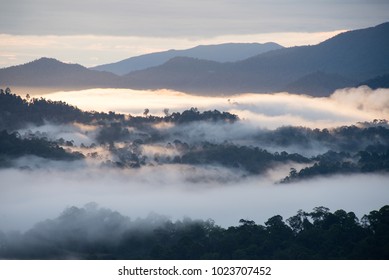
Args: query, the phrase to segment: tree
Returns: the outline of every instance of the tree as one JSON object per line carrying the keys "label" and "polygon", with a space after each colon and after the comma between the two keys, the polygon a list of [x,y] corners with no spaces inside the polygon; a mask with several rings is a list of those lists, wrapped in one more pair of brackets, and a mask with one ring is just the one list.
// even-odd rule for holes
{"label": "tree", "polygon": [[313,225],[308,221],[308,213],[307,213],[300,209],[295,216],[293,216],[287,219],[286,221],[290,226],[295,234],[297,234]]}
{"label": "tree", "polygon": [[148,108],[144,109],[144,111],[143,115],[144,115],[146,118],[149,113],[150,112]]}
{"label": "tree", "polygon": [[277,236],[281,238],[285,238],[289,237],[292,232],[291,228],[288,227],[283,220],[283,216],[277,215],[268,219],[265,223],[267,231],[272,235],[273,235]]}
{"label": "tree", "polygon": [[320,228],[324,226],[324,225],[329,223],[328,218],[330,215],[334,215],[328,210],[330,210],[329,208],[322,206],[318,206],[320,207],[316,207],[312,210],[314,211],[308,214],[312,218],[314,226],[318,228]]}

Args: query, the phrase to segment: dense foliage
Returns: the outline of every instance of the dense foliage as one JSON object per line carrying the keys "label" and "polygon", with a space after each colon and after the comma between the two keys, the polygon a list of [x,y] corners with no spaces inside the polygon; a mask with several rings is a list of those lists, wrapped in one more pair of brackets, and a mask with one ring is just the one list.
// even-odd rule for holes
{"label": "dense foliage", "polygon": [[389,127],[386,120],[375,120],[372,122],[358,123],[357,125],[343,126],[330,129],[314,129],[303,127],[282,126],[274,130],[270,130],[264,133],[259,134],[256,138],[261,144],[272,144],[276,146],[283,147],[297,146],[307,149],[318,147],[323,147],[329,150],[340,152],[356,152],[364,150],[369,147],[369,149],[382,147],[389,147]]}
{"label": "dense foliage", "polygon": [[276,165],[276,163],[292,161],[298,163],[307,163],[311,162],[309,159],[298,154],[289,154],[285,152],[280,153],[271,153],[266,150],[260,149],[257,147],[239,146],[228,143],[226,144],[219,144],[205,143],[200,147],[197,146],[187,149],[181,158],[176,159],[177,162],[196,165],[203,164],[218,164],[232,168],[241,168],[251,173],[258,174]]}
{"label": "dense foliage", "polygon": [[75,122],[87,124],[95,123],[102,125],[111,123],[122,126],[131,126],[138,127],[163,122],[169,122],[181,124],[196,121],[222,121],[233,122],[238,120],[237,116],[227,112],[211,111],[199,112],[196,108],[192,108],[181,113],[177,112],[169,114],[167,108],[164,117],[150,116],[146,112],[144,117],[134,117],[130,115],[126,116],[112,112],[107,113],[92,111],[91,112],[83,111],[62,101],[53,101],[42,98],[32,98],[28,97],[24,99],[17,95],[12,93],[8,87],[5,91],[1,89],[0,94],[0,129],[14,130],[22,128],[29,124],[42,125],[46,120],[58,124],[71,123]]}
{"label": "dense foliage", "polygon": [[[24,99],[14,94],[8,89],[0,91],[0,130],[7,130],[2,137],[34,124],[37,129],[46,123],[58,125],[86,124],[94,128],[93,144],[88,146],[82,144],[78,152],[84,152],[86,157],[101,158],[95,149],[98,145],[112,156],[100,162],[105,166],[125,168],[137,168],[148,165],[181,164],[197,166],[212,165],[222,166],[234,170],[240,170],[247,174],[262,174],[280,164],[288,164],[292,166],[289,175],[280,181],[284,183],[321,175],[342,174],[389,171],[389,126],[387,120],[381,120],[327,129],[285,126],[273,130],[261,129],[253,129],[249,132],[237,129],[241,123],[237,115],[226,112],[221,112],[216,110],[200,112],[196,107],[182,112],[169,112],[169,108],[164,109],[164,116],[154,116],[149,114],[149,110],[145,109],[143,116],[124,115],[113,112],[87,112],[62,102],[27,97]],[[30,132],[23,135],[11,134],[18,138],[11,150],[3,145],[1,154],[10,157],[17,157],[30,154],[45,158],[64,159],[73,155],[64,151],[62,147],[68,148],[74,144],[73,139],[51,138],[44,134]],[[150,147],[155,148],[153,154],[147,151]],[[233,128],[237,130],[236,134],[227,131]],[[50,151],[39,147],[50,146]],[[230,138],[224,140],[223,135]],[[32,148],[33,143],[38,147]]]}
{"label": "dense foliage", "polygon": [[375,148],[370,146],[366,150],[358,152],[352,156],[350,154],[342,152],[338,153],[331,151],[312,159],[316,162],[311,166],[303,168],[299,171],[293,168],[291,170],[288,176],[281,181],[284,183],[309,178],[320,175],[348,174],[355,173],[384,172],[389,172],[389,147],[381,147]]}
{"label": "dense foliage", "polygon": [[0,163],[5,164],[8,160],[19,157],[32,155],[48,159],[59,160],[73,160],[80,159],[84,157],[81,153],[67,151],[56,143],[46,140],[48,139],[40,138],[22,139],[19,134],[15,132],[10,134],[4,130],[0,132]]}
{"label": "dense foliage", "polygon": [[264,225],[258,225],[253,221],[241,219],[239,226],[233,226],[226,229],[218,226],[211,220],[206,221],[185,219],[181,221],[173,222],[165,218],[153,215],[145,219],[132,221],[128,218],[110,210],[88,206],[84,208],[71,207],[64,211],[58,218],[39,223],[32,229],[24,233],[0,233],[0,258],[13,259],[165,259],[389,259],[389,206],[387,205],[376,211],[372,211],[359,221],[354,213],[338,210],[332,213],[325,207],[317,207],[308,213],[301,210],[294,216],[285,221],[278,215],[269,218]]}

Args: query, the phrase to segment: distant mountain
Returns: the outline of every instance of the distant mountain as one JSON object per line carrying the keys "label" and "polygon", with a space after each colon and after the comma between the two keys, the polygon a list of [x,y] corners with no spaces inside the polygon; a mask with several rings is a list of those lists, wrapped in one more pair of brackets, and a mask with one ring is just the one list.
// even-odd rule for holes
{"label": "distant mountain", "polygon": [[[385,23],[375,27],[342,33],[317,45],[286,48],[279,48],[242,60],[234,62],[220,62],[184,56],[176,56],[178,51],[169,51],[164,53],[173,53],[174,57],[160,65],[142,70],[135,71],[123,76],[119,76],[112,73],[88,69],[80,65],[63,63],[54,59],[44,58],[22,65],[0,69],[0,87],[51,88],[67,90],[100,87],[106,88],[110,87],[140,89],[159,89],[164,88],[199,94],[218,95],[248,92],[276,92],[288,90],[297,93],[302,93],[314,96],[325,96],[337,89],[362,84],[367,84],[373,87],[381,87],[387,85],[389,69],[389,23]],[[249,55],[248,51],[239,55],[232,50],[248,48],[257,44],[225,44],[213,46],[201,46],[180,52],[190,53],[209,58],[222,60],[228,58],[226,49],[231,50],[230,59],[237,59]],[[130,59],[130,61],[141,60],[146,58],[153,60],[152,54],[146,56]],[[155,53],[154,57],[164,57],[163,53]]]}
{"label": "distant mountain", "polygon": [[[123,77],[122,84],[123,87],[130,87],[140,89],[156,89],[165,88],[191,92],[199,92],[203,88],[209,88],[217,86],[224,88],[225,79],[226,75],[214,75],[224,71],[224,64],[212,61],[209,61],[185,57],[175,57],[164,64],[147,70],[133,72]],[[147,77],[150,76],[150,83],[147,83]],[[215,80],[218,78],[222,78],[222,80]],[[201,87],[198,86],[202,83]]]}
{"label": "distant mountain", "polygon": [[137,70],[141,70],[160,65],[175,57],[187,57],[222,62],[234,62],[246,59],[253,56],[270,51],[283,48],[281,45],[270,42],[265,44],[255,43],[230,43],[215,45],[202,45],[192,48],[184,50],[171,50],[159,52],[133,57],[114,63],[106,64],[90,68],[91,70],[106,71],[119,75],[124,75]]}
{"label": "distant mountain", "polygon": [[67,64],[51,58],[40,58],[40,59],[21,65],[0,69],[0,83],[1,87],[40,87],[64,89],[70,89],[96,87],[113,87],[118,84],[119,81],[117,76],[112,73],[90,70],[78,64]]}
{"label": "distant mountain", "polygon": [[308,94],[315,93],[315,96],[327,96],[334,92],[336,89],[348,87],[352,87],[357,85],[356,81],[346,78],[337,74],[329,74],[319,71],[312,73],[307,75],[289,84],[285,87],[283,91],[293,93]]}
{"label": "distant mountain", "polygon": [[232,63],[220,63],[188,58],[173,59],[162,65],[144,70],[133,72],[125,76],[124,86],[129,86],[133,88],[146,88],[151,89],[166,88],[204,94],[226,94],[244,92],[273,92],[280,91],[291,86],[298,86],[299,90],[314,96],[323,96],[323,89],[316,90],[314,84],[309,75],[323,85],[328,90],[342,86],[367,80],[389,72],[389,23],[385,23],[375,27],[347,32],[338,35],[317,45],[287,48],[271,51],[240,61]]}

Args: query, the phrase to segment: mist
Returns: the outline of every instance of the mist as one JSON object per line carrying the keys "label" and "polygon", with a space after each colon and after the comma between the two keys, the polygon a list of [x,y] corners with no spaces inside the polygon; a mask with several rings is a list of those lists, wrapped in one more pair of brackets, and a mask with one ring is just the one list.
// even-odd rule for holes
{"label": "mist", "polygon": [[145,91],[122,89],[92,89],[79,91],[61,92],[52,93],[43,96],[48,99],[65,101],[84,110],[109,111],[134,115],[142,115],[146,107],[150,110],[150,114],[163,116],[163,109],[168,108],[171,112],[182,111],[196,106],[199,110],[214,110],[227,111],[236,114],[247,122],[258,127],[273,129],[284,125],[304,126],[314,128],[326,128],[343,125],[349,125],[361,121],[371,121],[375,119],[384,119],[389,117],[389,89],[383,89],[373,90],[367,87],[363,87],[338,90],[329,97],[318,98],[302,95],[286,93],[266,94],[245,94],[230,96],[217,97],[195,96],[168,90]]}
{"label": "mist", "polygon": [[[75,222],[69,222],[70,227],[85,223],[86,238],[105,240],[115,239],[115,235],[106,228],[106,222],[120,234],[133,225],[143,228],[149,221],[184,220],[188,217],[204,221],[211,219],[224,228],[239,224],[240,219],[252,220],[261,225],[275,215],[291,217],[300,209],[308,211],[318,206],[355,212],[358,217],[389,203],[388,174],[385,169],[369,170],[356,169],[352,172],[319,173],[312,177],[304,177],[300,180],[281,183],[293,169],[299,171],[319,163],[321,158],[345,162],[359,168],[360,151],[380,151],[389,144],[386,136],[389,126],[385,120],[375,121],[389,117],[389,90],[361,87],[339,90],[326,99],[286,93],[268,94],[248,94],[220,97],[193,96],[178,92],[166,91],[141,91],[110,89],[96,89],[73,92],[58,92],[43,96],[48,99],[64,101],[83,110],[123,113],[127,116],[111,114],[109,118],[77,122],[70,118],[58,123],[43,118],[43,122],[29,123],[17,130],[21,139],[48,139],[52,146],[63,149],[68,153],[79,152],[84,155],[69,161],[46,157],[39,157],[39,153],[11,155],[0,169],[0,234],[15,231],[25,232],[27,243],[31,234],[38,230],[44,236],[49,236],[51,227],[63,222],[61,214],[86,209],[87,216],[76,216]],[[152,116],[170,116],[176,112],[181,112],[176,119],[156,118]],[[200,118],[207,109],[211,117],[207,119]],[[95,208],[91,202],[99,204],[103,210]],[[214,158],[206,158],[210,150]],[[232,113],[226,115],[213,110]],[[127,114],[143,118],[131,118]],[[185,113],[187,118],[178,119]],[[144,115],[146,107],[150,112]]]}
{"label": "mist", "polygon": [[[240,145],[247,145],[258,146],[273,152],[285,151],[289,153],[298,153],[308,157],[323,153],[329,150],[337,150],[331,143],[317,143],[311,139],[307,142],[301,141],[281,146],[265,136],[286,126],[304,127],[309,129],[324,128],[330,129],[341,126],[352,125],[362,122],[389,118],[389,89],[372,90],[367,87],[361,87],[338,90],[329,97],[315,98],[309,96],[285,93],[269,94],[245,94],[221,97],[192,96],[184,93],[166,90],[150,91],[140,91],[124,89],[96,89],[68,92],[58,92],[43,96],[48,99],[65,101],[83,110],[110,111],[138,116],[143,116],[145,109],[149,109],[149,115],[164,116],[167,108],[169,114],[186,110],[195,107],[200,111],[215,110],[225,111],[238,115],[239,121],[234,123],[206,122],[185,123],[178,125],[163,123],[157,124],[149,128],[128,128],[131,134],[127,140],[133,141],[147,134],[158,133],[162,140],[143,147],[145,153],[152,156],[150,152],[176,156],[166,149],[166,143],[173,143],[176,139],[189,144],[197,145],[205,142],[218,143],[229,142]],[[82,126],[78,124],[57,126],[48,123],[38,128],[30,127],[25,130],[42,131],[53,140],[63,137],[67,140],[73,140],[75,145],[97,143],[96,138],[99,134],[100,128],[95,126]]]}
{"label": "mist", "polygon": [[214,166],[195,167],[191,166],[164,166],[146,167],[136,170],[104,169],[77,163],[60,163],[46,162],[46,166],[32,170],[24,170],[13,168],[0,170],[2,181],[2,194],[0,198],[0,223],[2,231],[17,230],[27,231],[37,222],[54,218],[67,207],[75,206],[80,207],[90,202],[95,202],[102,206],[117,211],[133,219],[146,217],[151,213],[158,213],[174,220],[186,217],[205,220],[211,218],[218,224],[226,227],[237,224],[240,219],[249,219],[260,223],[277,214],[287,217],[292,216],[298,209],[311,209],[321,205],[334,209],[343,209],[361,215],[388,203],[389,191],[386,185],[389,175],[357,175],[324,177],[285,185],[274,183],[274,179],[281,177],[288,167],[260,176],[245,176],[241,173]]}

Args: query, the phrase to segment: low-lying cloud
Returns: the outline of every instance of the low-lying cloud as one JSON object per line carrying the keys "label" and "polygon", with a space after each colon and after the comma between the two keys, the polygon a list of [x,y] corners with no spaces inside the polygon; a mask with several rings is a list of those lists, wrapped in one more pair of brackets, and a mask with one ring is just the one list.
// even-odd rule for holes
{"label": "low-lying cloud", "polygon": [[54,124],[47,121],[44,125],[40,126],[29,125],[29,126],[25,128],[18,131],[23,137],[29,137],[29,134],[40,138],[45,137],[50,140],[54,141],[62,138],[64,140],[72,141],[72,143],[78,146],[82,144],[87,145],[91,145],[95,140],[97,132],[97,128],[91,125],[71,124]]}
{"label": "low-lying cloud", "polygon": [[93,89],[78,91],[52,93],[44,96],[48,99],[65,101],[84,110],[111,111],[141,116],[147,107],[152,115],[163,115],[164,108],[169,108],[171,112],[185,110],[195,106],[200,110],[214,110],[227,111],[237,114],[240,118],[261,128],[274,128],[284,125],[305,126],[313,128],[320,128],[354,124],[360,121],[371,121],[375,119],[389,119],[389,89],[372,90],[366,87],[339,90],[329,97],[320,98],[286,93],[266,94],[245,94],[221,97],[194,96],[183,93],[165,90],[153,91],[142,91],[123,89]]}
{"label": "low-lying cloud", "polygon": [[138,147],[151,159],[156,153],[172,157],[180,153],[179,149],[168,150],[167,143],[173,144],[175,139],[194,145],[206,141],[217,143],[231,142],[238,145],[258,146],[279,152],[295,150],[307,156],[326,152],[328,147],[320,143],[310,143],[298,146],[270,147],[261,146],[267,139],[259,137],[281,126],[294,125],[315,128],[332,127],[388,117],[389,90],[371,90],[363,87],[337,91],[329,98],[316,98],[285,93],[273,94],[248,94],[226,97],[190,96],[182,93],[166,91],[138,91],[111,89],[105,90],[97,89],[74,92],[63,92],[47,95],[46,98],[65,101],[84,110],[113,111],[142,116],[145,106],[153,114],[163,115],[166,107],[171,112],[182,111],[194,106],[201,110],[212,110],[229,111],[238,115],[241,120],[233,123],[204,121],[177,124],[171,123],[154,123],[145,127],[129,127],[128,139],[119,139],[113,144],[97,145],[93,147],[80,147],[81,143],[88,145],[95,143],[100,127],[76,124],[58,125],[48,123],[40,127],[29,127],[21,131],[21,136],[33,132],[55,140],[62,137],[66,140],[75,140],[73,150],[80,150],[86,155],[97,151],[103,158],[89,156],[85,159],[71,162],[52,161],[31,156],[14,159],[13,167],[0,169],[1,186],[0,207],[0,230],[27,230],[39,221],[55,217],[65,208],[71,206],[82,206],[92,201],[121,213],[132,218],[145,217],[151,212],[165,215],[175,220],[187,216],[196,219],[214,219],[217,224],[224,226],[236,225],[240,219],[249,219],[260,223],[277,214],[287,217],[294,215],[298,209],[310,209],[322,205],[334,209],[343,209],[361,215],[389,203],[388,175],[374,174],[362,174],[322,177],[285,184],[274,183],[288,175],[291,167],[298,169],[304,167],[303,163],[291,163],[286,161],[260,174],[250,174],[243,168],[228,168],[217,163],[193,165],[167,163],[163,165],[151,160],[139,168],[113,168],[103,162],[113,160],[115,150],[126,149],[132,145],[135,140],[131,138],[156,129],[160,134],[157,140],[144,143]]}
{"label": "low-lying cloud", "polygon": [[[80,206],[93,201],[104,207],[108,207],[132,218],[145,217],[151,212],[166,215],[174,220],[188,216],[195,219],[214,219],[216,223],[225,226],[236,225],[241,218],[254,220],[260,224],[272,216],[278,214],[287,217],[294,215],[298,209],[311,209],[322,204],[332,209],[344,209],[361,215],[388,203],[389,191],[386,183],[389,179],[387,175],[367,175],[335,176],[327,178],[320,178],[285,185],[275,184],[274,179],[284,176],[280,170],[267,175],[246,177],[244,173],[231,171],[221,167],[211,166],[194,167],[169,165],[144,167],[140,169],[106,169],[75,163],[58,163],[46,162],[46,166],[38,169],[26,170],[12,168],[0,170],[2,193],[0,200],[0,230],[28,230],[38,221],[56,217],[64,208],[75,205]],[[286,166],[283,171],[287,172],[289,168]]]}

